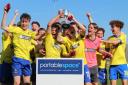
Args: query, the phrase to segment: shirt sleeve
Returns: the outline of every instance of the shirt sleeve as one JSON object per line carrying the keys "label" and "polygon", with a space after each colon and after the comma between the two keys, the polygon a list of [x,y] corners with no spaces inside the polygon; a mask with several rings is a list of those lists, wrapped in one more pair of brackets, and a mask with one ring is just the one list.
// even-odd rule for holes
{"label": "shirt sleeve", "polygon": [[121,34],[123,35],[118,39],[120,42],[120,44],[126,44],[127,39],[126,41],[126,35],[125,34]]}
{"label": "shirt sleeve", "polygon": [[10,25],[8,29],[8,32],[13,33],[17,32],[18,28],[18,27]]}
{"label": "shirt sleeve", "polygon": [[32,39],[35,39],[36,35],[36,32],[32,32],[31,30],[31,35]]}
{"label": "shirt sleeve", "polygon": [[97,38],[98,42],[98,45],[97,50],[101,49],[101,39],[99,38]]}
{"label": "shirt sleeve", "polygon": [[67,55],[67,51],[65,46],[64,45],[60,46],[62,47],[62,56],[65,55]]}
{"label": "shirt sleeve", "polygon": [[62,37],[63,41],[63,44],[71,43],[71,40],[68,39],[68,37]]}

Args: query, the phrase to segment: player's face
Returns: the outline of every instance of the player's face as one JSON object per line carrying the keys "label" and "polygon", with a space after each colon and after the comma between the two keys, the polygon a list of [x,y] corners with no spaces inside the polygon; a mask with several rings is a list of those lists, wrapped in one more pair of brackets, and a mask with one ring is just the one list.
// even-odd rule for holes
{"label": "player's face", "polygon": [[91,23],[88,28],[88,35],[92,35],[95,34],[96,31],[93,25]]}
{"label": "player's face", "polygon": [[28,29],[30,21],[31,20],[29,20],[26,18],[22,18],[21,21],[21,26],[23,30],[24,30]]}
{"label": "player's face", "polygon": [[65,29],[64,32],[64,36],[68,35],[69,33],[69,29]]}
{"label": "player's face", "polygon": [[69,28],[69,32],[68,36],[72,39],[75,39],[75,30],[73,28]]}
{"label": "player's face", "polygon": [[103,31],[98,31],[96,34],[97,37],[99,38],[103,38]]}
{"label": "player's face", "polygon": [[121,28],[116,27],[118,26],[112,25],[111,28],[111,30],[113,34],[117,34],[120,29]]}
{"label": "player's face", "polygon": [[57,28],[53,27],[52,30],[52,35],[55,39],[57,36]]}
{"label": "player's face", "polygon": [[57,31],[56,33],[57,29],[58,28],[53,27],[52,30],[52,34],[55,35],[56,35]]}
{"label": "player's face", "polygon": [[73,37],[73,34],[72,34],[70,29],[65,29],[64,32],[64,36],[66,36],[70,39],[74,38]]}
{"label": "player's face", "polygon": [[46,36],[45,35],[46,32],[44,30],[40,30],[39,32],[39,36],[40,35]]}
{"label": "player's face", "polygon": [[86,30],[79,29],[78,31],[82,39],[83,38],[84,38],[86,34]]}
{"label": "player's face", "polygon": [[39,26],[36,24],[32,24],[32,30],[34,31],[39,30]]}

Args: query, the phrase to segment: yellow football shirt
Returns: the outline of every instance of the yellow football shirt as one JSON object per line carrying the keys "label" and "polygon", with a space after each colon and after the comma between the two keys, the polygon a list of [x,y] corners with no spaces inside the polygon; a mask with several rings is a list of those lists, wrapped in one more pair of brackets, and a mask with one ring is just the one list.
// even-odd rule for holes
{"label": "yellow football shirt", "polygon": [[123,64],[127,64],[125,55],[126,41],[126,35],[123,33],[121,33],[121,35],[117,37],[113,36],[109,37],[108,41],[109,40],[113,40],[112,41],[116,40],[120,40],[122,42],[120,44],[116,45],[110,45],[112,44],[109,45],[110,47],[109,46],[110,50],[110,51],[113,55],[111,59],[111,65],[118,65]]}
{"label": "yellow football shirt", "polygon": [[78,39],[80,40],[76,40],[72,45],[72,48],[73,46],[76,53],[76,55],[72,57],[79,58],[83,58],[84,60],[84,64],[87,64],[85,52],[85,48],[84,39]]}
{"label": "yellow football shirt", "polygon": [[[65,53],[64,51],[66,51],[62,48],[64,48],[64,46],[58,43],[57,42],[53,37],[52,34],[47,34],[45,40],[45,44],[46,54],[46,58],[61,58],[61,54]],[[62,52],[63,52],[64,53],[62,53]]]}
{"label": "yellow football shirt", "polygon": [[[103,69],[104,68],[106,67],[106,60],[104,59],[103,61],[103,55],[101,53],[97,52],[96,54],[97,58],[98,67]],[[102,49],[105,50],[105,46],[102,42],[100,45],[101,50]]]}
{"label": "yellow football shirt", "polygon": [[12,43],[12,39],[10,35],[6,36],[5,33],[2,33],[2,49],[1,62],[4,62],[2,61],[9,63],[13,62],[12,61],[12,58],[14,54],[13,46]]}
{"label": "yellow football shirt", "polygon": [[76,39],[72,40],[71,40],[67,37],[63,37],[63,42],[64,40],[63,44],[68,48],[68,52],[73,49],[76,53],[74,54],[76,55],[71,57],[76,58],[83,58],[84,62],[84,64],[88,64],[87,63],[85,55],[85,48],[84,39],[83,39],[79,37],[79,38],[75,40]]}
{"label": "yellow football shirt", "polygon": [[63,43],[66,47],[68,52],[70,52],[71,47],[74,41],[75,40],[71,40],[67,37],[62,37],[63,41]]}
{"label": "yellow football shirt", "polygon": [[31,44],[31,40],[35,38],[36,33],[28,29],[24,31],[22,28],[13,26],[9,26],[9,27],[8,31],[12,33],[13,33],[13,41],[14,51],[14,55],[19,58],[25,59],[26,60],[30,60],[30,52]]}

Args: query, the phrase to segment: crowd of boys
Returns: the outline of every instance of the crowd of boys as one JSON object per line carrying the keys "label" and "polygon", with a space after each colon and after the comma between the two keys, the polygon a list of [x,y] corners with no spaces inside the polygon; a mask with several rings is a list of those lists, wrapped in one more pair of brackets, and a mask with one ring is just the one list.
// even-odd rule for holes
{"label": "crowd of boys", "polygon": [[[73,14],[69,13],[65,13],[65,11],[61,9],[55,17],[49,21],[49,22],[46,29],[41,27],[40,28],[40,23],[37,21],[33,21],[31,24],[32,29],[30,31],[29,26],[29,25],[31,21],[31,17],[28,13],[24,13],[20,16],[20,20],[16,25],[15,23],[15,19],[19,14],[17,10],[12,20],[9,25],[6,25],[7,15],[9,11],[5,5],[4,10],[3,18],[1,23],[1,27],[4,31],[2,34],[2,53],[0,69],[0,81],[2,85],[32,85],[36,85],[36,57],[45,58],[82,58],[84,61],[84,80],[83,84],[86,85],[98,85],[98,81],[99,82],[103,85],[107,85],[107,76],[109,75],[109,79],[111,80],[111,85],[116,85],[117,79],[121,78],[122,82],[122,85],[128,85],[127,81],[128,79],[128,65],[126,59],[125,53],[126,47],[126,35],[120,30],[122,29],[124,24],[122,21],[118,20],[114,20],[110,21],[109,25],[111,26],[111,30],[113,34],[112,36],[111,36],[106,40],[103,39],[105,31],[105,29],[101,27],[100,27],[95,23],[94,23],[90,14],[88,12],[87,16],[89,20],[90,24],[88,25],[88,29],[75,18]],[[110,74],[107,74],[106,63],[106,59],[110,59],[110,64],[109,73]]]}

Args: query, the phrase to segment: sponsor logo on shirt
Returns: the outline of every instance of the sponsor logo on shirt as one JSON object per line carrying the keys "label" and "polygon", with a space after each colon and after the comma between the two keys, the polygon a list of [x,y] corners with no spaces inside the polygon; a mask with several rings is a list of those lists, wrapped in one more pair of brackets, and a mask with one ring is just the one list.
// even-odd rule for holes
{"label": "sponsor logo on shirt", "polygon": [[29,36],[23,35],[18,36],[22,39],[29,40],[32,38]]}

